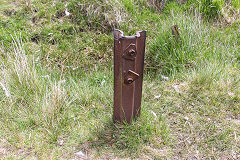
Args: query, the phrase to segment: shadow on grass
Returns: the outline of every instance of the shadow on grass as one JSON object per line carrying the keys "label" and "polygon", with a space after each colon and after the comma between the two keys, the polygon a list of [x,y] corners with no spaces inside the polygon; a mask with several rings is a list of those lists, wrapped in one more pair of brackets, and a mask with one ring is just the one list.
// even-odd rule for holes
{"label": "shadow on grass", "polygon": [[96,150],[100,153],[105,151],[110,152],[119,156],[123,156],[138,157],[143,151],[145,145],[156,144],[160,144],[160,146],[168,144],[169,138],[169,133],[164,122],[162,118],[158,118],[148,114],[152,114],[146,111],[145,111],[144,110],[139,119],[135,120],[132,124],[126,124],[114,123],[110,119],[106,121],[102,128],[99,128],[95,131],[93,131],[93,134],[96,138],[89,141],[91,147]]}

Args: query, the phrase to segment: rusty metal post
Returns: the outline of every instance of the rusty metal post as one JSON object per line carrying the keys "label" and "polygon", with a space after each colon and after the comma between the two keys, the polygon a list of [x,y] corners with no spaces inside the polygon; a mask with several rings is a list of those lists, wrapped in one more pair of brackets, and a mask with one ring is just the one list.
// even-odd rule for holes
{"label": "rusty metal post", "polygon": [[136,117],[140,115],[141,107],[142,88],[143,76],[144,59],[145,49],[146,31],[145,30],[137,32],[135,36],[124,36],[122,31],[116,29],[114,32],[114,110],[113,117],[114,121],[121,121],[119,122],[125,121],[129,123]]}

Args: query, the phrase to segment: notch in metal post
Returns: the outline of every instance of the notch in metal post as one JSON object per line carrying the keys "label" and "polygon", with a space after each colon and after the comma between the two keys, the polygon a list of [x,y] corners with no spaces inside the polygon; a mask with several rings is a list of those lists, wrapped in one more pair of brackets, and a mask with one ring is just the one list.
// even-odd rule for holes
{"label": "notch in metal post", "polygon": [[114,32],[114,110],[113,117],[114,121],[126,121],[131,124],[132,119],[140,115],[141,107],[142,88],[143,76],[144,60],[145,48],[146,32],[145,30],[137,32],[135,36],[124,36],[122,31],[116,29]]}

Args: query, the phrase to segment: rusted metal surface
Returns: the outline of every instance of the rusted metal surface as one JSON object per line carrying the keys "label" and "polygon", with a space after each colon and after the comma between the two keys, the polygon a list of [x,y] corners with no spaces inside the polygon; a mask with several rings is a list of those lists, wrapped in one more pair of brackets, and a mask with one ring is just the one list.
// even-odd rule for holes
{"label": "rusted metal surface", "polygon": [[180,35],[178,27],[178,25],[173,25],[175,26],[171,26],[172,33],[173,37],[179,37]]}
{"label": "rusted metal surface", "polygon": [[116,29],[114,32],[114,111],[113,115],[114,121],[121,121],[119,122],[125,121],[129,123],[136,117],[140,115],[141,109],[142,86],[144,61],[145,47],[146,31],[141,31],[137,32],[135,36],[124,36],[122,31]]}

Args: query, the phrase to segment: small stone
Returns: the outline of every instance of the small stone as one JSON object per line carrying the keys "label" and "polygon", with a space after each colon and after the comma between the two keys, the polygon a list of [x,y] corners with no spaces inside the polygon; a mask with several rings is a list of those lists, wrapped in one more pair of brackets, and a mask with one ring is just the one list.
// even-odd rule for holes
{"label": "small stone", "polygon": [[157,99],[161,97],[161,94],[157,95],[155,95],[154,98]]}
{"label": "small stone", "polygon": [[73,67],[72,70],[74,70],[78,69],[78,67]]}
{"label": "small stone", "polygon": [[187,122],[189,119],[189,117],[184,117],[184,118]]}
{"label": "small stone", "polygon": [[234,97],[234,93],[230,92],[228,92],[228,94],[230,97]]}
{"label": "small stone", "polygon": [[180,93],[180,91],[178,85],[174,85],[173,87],[176,92]]}
{"label": "small stone", "polygon": [[69,16],[71,14],[67,11],[69,10],[66,8],[65,13],[66,16]]}
{"label": "small stone", "polygon": [[77,152],[76,151],[75,155],[80,157],[84,157],[86,155],[81,151]]}
{"label": "small stone", "polygon": [[163,75],[161,75],[161,78],[164,80],[168,81],[169,79],[170,78]]}
{"label": "small stone", "polygon": [[58,142],[59,146],[61,146],[65,143],[64,142],[63,140],[59,140]]}

